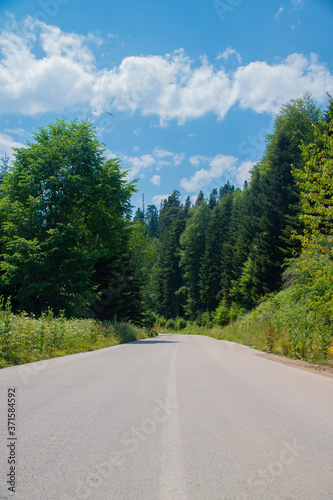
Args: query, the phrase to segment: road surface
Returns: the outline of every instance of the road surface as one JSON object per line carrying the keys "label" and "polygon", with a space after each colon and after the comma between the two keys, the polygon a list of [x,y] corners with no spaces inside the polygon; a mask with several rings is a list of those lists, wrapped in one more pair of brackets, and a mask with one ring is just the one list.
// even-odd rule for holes
{"label": "road surface", "polygon": [[[293,500],[333,500],[333,379],[304,371],[269,360],[247,347],[201,336],[163,334],[155,338],[81,354],[0,370],[0,432],[1,438],[0,499],[33,500]],[[15,430],[11,437],[7,432],[7,398],[9,388],[15,391]],[[16,491],[14,495],[7,489],[11,487]]]}

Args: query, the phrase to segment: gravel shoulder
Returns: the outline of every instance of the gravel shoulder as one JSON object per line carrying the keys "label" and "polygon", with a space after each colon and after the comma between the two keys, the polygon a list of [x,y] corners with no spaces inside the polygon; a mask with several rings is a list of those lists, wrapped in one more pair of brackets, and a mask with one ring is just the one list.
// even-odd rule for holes
{"label": "gravel shoulder", "polygon": [[333,366],[327,366],[313,363],[301,360],[294,359],[279,355],[257,351],[256,355],[263,357],[266,359],[274,361],[297,368],[307,371],[311,372],[331,378],[333,378]]}

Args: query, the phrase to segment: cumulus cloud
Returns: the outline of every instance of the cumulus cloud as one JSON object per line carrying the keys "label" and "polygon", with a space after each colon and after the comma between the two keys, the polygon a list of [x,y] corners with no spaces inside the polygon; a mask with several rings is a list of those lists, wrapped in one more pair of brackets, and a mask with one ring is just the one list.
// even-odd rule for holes
{"label": "cumulus cloud", "polygon": [[177,166],[183,162],[185,158],[185,153],[173,153],[169,151],[159,147],[156,147],[153,152],[153,154],[156,159],[158,166],[165,166],[172,165]]}
{"label": "cumulus cloud", "polygon": [[152,183],[153,184],[157,186],[159,186],[161,181],[161,179],[160,175],[155,175],[150,179]]}
{"label": "cumulus cloud", "polygon": [[13,152],[12,148],[16,148],[25,147],[24,144],[14,140],[10,135],[6,134],[0,133],[0,156],[2,156],[6,153],[12,160],[13,158]]}
{"label": "cumulus cloud", "polygon": [[[127,171],[127,179],[132,180],[138,177],[144,177],[146,171],[150,171],[152,168],[159,170],[163,167],[176,167],[185,160],[185,153],[174,153],[159,147],[156,147],[152,153],[140,155],[141,156],[131,156],[116,152],[109,151],[105,152],[108,158],[119,158],[121,161],[123,169]],[[152,183],[158,186],[160,181],[160,175],[154,175],[151,179]]]}
{"label": "cumulus cloud", "polygon": [[239,163],[239,161],[236,157],[219,154],[214,157],[210,158],[198,155],[190,158],[192,164],[197,166],[208,163],[208,168],[202,168],[196,171],[194,175],[189,178],[182,178],[179,185],[187,192],[197,192],[203,189],[211,183],[221,178],[222,176],[231,178],[231,179],[235,178],[238,184],[241,185],[250,178],[249,173],[254,163],[249,161]]}
{"label": "cumulus cloud", "polygon": [[162,195],[157,195],[152,198],[153,203],[157,206],[159,206],[161,202],[162,202],[170,196],[170,194],[160,194]]}
{"label": "cumulus cloud", "polygon": [[201,190],[209,184],[214,180],[219,179],[223,174],[227,173],[233,176],[236,172],[236,166],[237,158],[230,156],[222,155],[218,155],[209,160],[209,169],[202,168],[196,171],[194,175],[189,178],[191,179],[182,178],[180,182],[180,186],[188,192],[193,192]]}
{"label": "cumulus cloud", "polygon": [[[163,55],[130,56],[123,59],[119,66],[108,68],[97,68],[94,54],[89,46],[94,42],[94,50],[103,42],[93,34],[82,36],[76,33],[65,33],[58,28],[29,17],[19,25],[13,22],[0,32],[0,108],[3,113],[20,113],[26,115],[50,112],[58,112],[79,106],[97,116],[110,109],[120,112],[157,116],[161,126],[167,125],[170,120],[175,120],[180,124],[213,112],[220,121],[234,105],[260,113],[275,114],[286,101],[299,97],[308,90],[318,102],[325,102],[327,91],[333,92],[333,77],[326,64],[319,61],[316,55],[293,54],[273,64],[265,61],[254,61],[242,66],[240,56],[233,48],[229,47],[218,57],[225,60],[236,55],[239,64],[234,71],[226,73],[225,69],[211,64],[205,56],[193,61],[182,49]],[[293,7],[298,9],[303,3],[299,0],[294,0]]]}
{"label": "cumulus cloud", "polygon": [[283,104],[292,98],[297,98],[303,94],[308,90],[314,98],[320,101],[324,100],[326,91],[333,88],[333,77],[325,65],[319,63],[316,55],[312,53],[309,59],[300,54],[292,54],[283,61],[274,65],[270,65],[266,62],[253,62],[245,66],[239,67],[236,71],[234,76],[235,82],[235,87],[238,97],[240,106],[245,109],[251,109],[258,113],[265,113],[276,114],[280,109]]}
{"label": "cumulus cloud", "polygon": [[123,168],[128,171],[127,178],[129,181],[139,176],[143,176],[143,171],[154,165],[155,161],[151,154],[147,154],[139,156],[129,156],[121,154],[116,156],[122,161]]}
{"label": "cumulus cloud", "polygon": [[195,155],[191,157],[190,157],[189,161],[193,166],[197,166],[205,162],[206,163],[210,161],[209,157],[201,155]]}
{"label": "cumulus cloud", "polygon": [[251,175],[250,173],[255,163],[256,162],[247,161],[243,161],[237,169],[236,172],[236,178],[238,185],[242,186],[246,180],[250,181]]}

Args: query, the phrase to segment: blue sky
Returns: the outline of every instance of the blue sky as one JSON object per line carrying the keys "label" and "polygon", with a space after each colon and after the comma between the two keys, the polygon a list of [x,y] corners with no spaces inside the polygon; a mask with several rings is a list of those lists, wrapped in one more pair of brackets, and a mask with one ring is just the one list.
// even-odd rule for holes
{"label": "blue sky", "polygon": [[105,143],[106,157],[119,157],[129,179],[138,178],[138,192],[132,199],[133,206],[139,206],[144,192],[146,205],[154,202],[158,207],[161,200],[178,188],[183,200],[189,194],[194,202],[200,189],[207,197],[213,189],[223,185],[228,180],[240,188],[254,163],[260,159],[264,151],[266,135],[271,131],[274,117],[284,102],[310,91],[317,103],[326,106],[326,91],[333,93],[333,0],[182,0],[172,1],[54,0],[0,0],[0,153],[12,154],[12,147],[24,145],[39,128],[61,117],[87,119],[95,124],[100,141]]}

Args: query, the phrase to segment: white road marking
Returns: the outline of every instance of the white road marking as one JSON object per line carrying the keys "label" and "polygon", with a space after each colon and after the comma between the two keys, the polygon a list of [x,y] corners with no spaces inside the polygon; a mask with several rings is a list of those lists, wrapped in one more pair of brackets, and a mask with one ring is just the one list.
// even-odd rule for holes
{"label": "white road marking", "polygon": [[176,363],[179,344],[177,344],[171,360],[168,377],[167,393],[167,397],[172,404],[173,410],[166,421],[164,430],[161,466],[160,497],[159,495],[160,500],[188,500],[189,498],[185,485],[183,470],[183,466],[181,454],[181,447],[178,404],[176,370]]}

